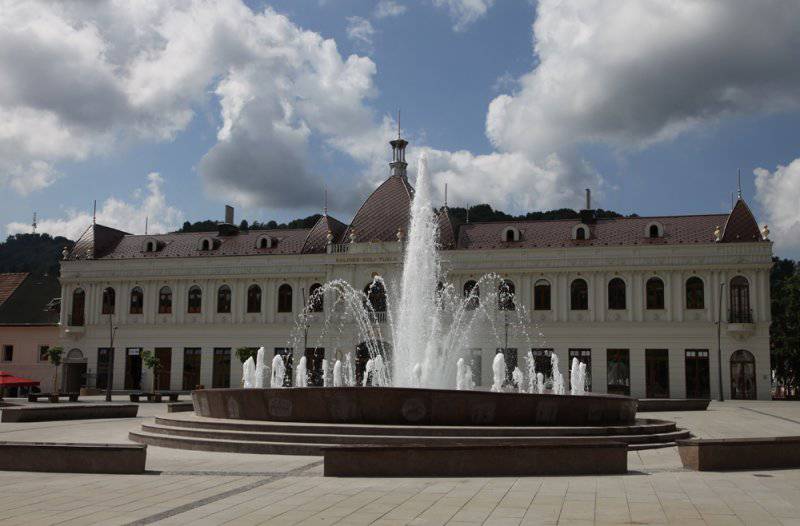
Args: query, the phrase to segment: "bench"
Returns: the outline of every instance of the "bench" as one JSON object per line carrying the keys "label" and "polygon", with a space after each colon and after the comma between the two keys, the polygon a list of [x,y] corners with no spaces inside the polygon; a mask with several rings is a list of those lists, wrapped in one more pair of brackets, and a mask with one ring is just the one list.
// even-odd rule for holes
{"label": "bench", "polygon": [[605,439],[572,441],[568,439],[554,440],[535,440],[525,443],[511,443],[479,444],[459,443],[447,445],[348,445],[323,448],[325,476],[342,476],[425,477],[436,476],[455,477],[569,475],[623,474],[627,472],[627,444]]}
{"label": "bench", "polygon": [[87,444],[32,442],[0,442],[0,470],[77,473],[141,474],[145,472],[146,454],[146,446],[138,444]]}
{"label": "bench", "polygon": [[639,399],[637,412],[684,411],[705,411],[710,403],[710,399]]}
{"label": "bench", "polygon": [[800,468],[800,436],[786,436],[782,437],[707,439],[690,439],[677,441],[678,451],[685,468],[701,471],[716,471],[745,469]]}
{"label": "bench", "polygon": [[160,392],[148,393],[141,392],[139,393],[130,393],[130,402],[140,402],[140,398],[145,398],[149,402],[155,402],[159,403],[162,402],[165,396],[170,402],[177,402],[180,392],[164,391],[158,391]]}
{"label": "bench", "polygon": [[39,398],[46,398],[52,402],[56,402],[62,398],[67,398],[69,402],[77,402],[79,398],[79,392],[73,392],[71,393],[61,393],[57,394],[49,393],[34,393],[28,394],[27,398],[29,402],[38,402]]}

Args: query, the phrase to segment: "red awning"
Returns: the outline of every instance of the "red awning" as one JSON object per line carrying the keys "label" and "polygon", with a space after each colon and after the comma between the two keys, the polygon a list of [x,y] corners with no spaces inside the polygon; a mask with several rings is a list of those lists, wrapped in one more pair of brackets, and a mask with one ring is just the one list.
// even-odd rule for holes
{"label": "red awning", "polygon": [[0,371],[0,388],[7,387],[5,388],[16,387],[38,386],[41,383],[38,381],[22,378],[14,376],[10,373],[4,371]]}

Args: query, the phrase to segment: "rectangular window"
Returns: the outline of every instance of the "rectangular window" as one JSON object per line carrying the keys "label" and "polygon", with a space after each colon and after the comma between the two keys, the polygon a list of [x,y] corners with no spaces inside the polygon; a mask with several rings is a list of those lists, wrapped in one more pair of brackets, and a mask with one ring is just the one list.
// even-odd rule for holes
{"label": "rectangular window", "polygon": [[706,349],[686,349],[685,353],[686,398],[700,398],[705,399],[710,397],[710,378],[709,351]]}
{"label": "rectangular window", "polygon": [[669,361],[667,349],[645,349],[646,367],[646,398],[669,398],[670,394],[669,389]]}
{"label": "rectangular window", "polygon": [[517,348],[497,348],[496,353],[503,353],[506,369],[506,378],[503,386],[516,386],[513,382],[513,372],[517,365]]}
{"label": "rectangular window", "polygon": [[[586,380],[585,387],[587,391],[591,391],[592,382],[591,369],[591,349],[569,349],[568,354],[569,362],[569,366],[571,369],[573,358],[577,358],[582,363],[586,364]],[[568,387],[571,386],[570,381],[570,377],[568,377],[567,382]]]}
{"label": "rectangular window", "polygon": [[293,379],[293,348],[274,348],[274,355],[279,355],[283,357],[284,361],[285,371],[283,383],[283,387],[291,387]]}
{"label": "rectangular window", "polygon": [[537,374],[541,373],[547,382],[552,376],[552,367],[551,356],[553,352],[553,348],[533,348],[531,352],[533,356],[535,365],[535,370]]}
{"label": "rectangular window", "polygon": [[183,377],[183,390],[194,390],[200,384],[201,360],[201,348],[184,348]]}
{"label": "rectangular window", "polygon": [[482,349],[478,348],[473,348],[469,350],[469,360],[468,362],[472,370],[472,375],[475,386],[482,386]]}
{"label": "rectangular window", "polygon": [[231,354],[231,348],[214,348],[213,355],[212,382],[212,388],[230,388],[230,382]]}
{"label": "rectangular window", "polygon": [[630,357],[628,349],[607,349],[607,393],[628,396],[630,395]]}
{"label": "rectangular window", "polygon": [[3,361],[6,362],[12,362],[13,360],[13,353],[14,349],[13,345],[4,345],[3,348]]}
{"label": "rectangular window", "polygon": [[49,347],[48,345],[40,345],[39,348],[38,360],[41,362],[47,362],[49,359],[48,353]]}

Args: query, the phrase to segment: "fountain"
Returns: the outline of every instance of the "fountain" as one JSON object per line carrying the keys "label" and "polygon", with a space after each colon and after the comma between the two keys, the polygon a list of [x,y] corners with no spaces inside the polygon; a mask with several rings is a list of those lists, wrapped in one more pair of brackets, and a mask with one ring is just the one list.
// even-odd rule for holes
{"label": "fountain", "polygon": [[[209,390],[194,392],[198,414],[213,417],[295,421],[379,423],[383,424],[510,425],[633,423],[637,402],[625,397],[585,394],[585,365],[573,360],[570,378],[570,396],[566,396],[557,354],[551,353],[552,376],[548,379],[537,369],[532,353],[528,352],[524,370],[516,366],[516,359],[509,361],[501,349],[506,349],[509,328],[529,350],[533,347],[527,331],[529,324],[524,307],[514,304],[514,297],[498,274],[487,274],[476,280],[476,284],[466,295],[447,282],[438,254],[438,221],[431,202],[426,161],[422,156],[410,212],[410,220],[400,279],[395,288],[376,275],[366,291],[358,290],[340,278],[324,284],[313,293],[292,331],[289,348],[307,348],[308,325],[319,322],[321,329],[312,347],[322,348],[352,328],[366,353],[355,364],[350,353],[333,364],[332,380],[329,376],[327,360],[322,362],[323,389],[308,388],[307,358],[303,355],[296,366],[294,388],[283,388],[288,364],[285,357],[277,354],[271,362],[271,389],[265,389],[268,374],[263,347],[259,349],[255,365],[245,364],[244,386],[262,389]],[[466,353],[473,336],[493,335],[498,349],[491,366],[493,380],[490,392],[476,391],[471,367],[466,363]],[[320,318],[313,310],[321,295],[326,307]],[[375,300],[379,291],[383,299]]]}

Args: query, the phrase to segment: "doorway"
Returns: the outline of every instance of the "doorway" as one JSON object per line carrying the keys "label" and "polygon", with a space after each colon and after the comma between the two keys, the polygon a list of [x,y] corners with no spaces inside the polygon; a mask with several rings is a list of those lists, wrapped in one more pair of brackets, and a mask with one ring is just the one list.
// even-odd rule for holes
{"label": "doorway", "polygon": [[667,349],[646,349],[646,398],[669,398],[670,394],[669,387],[669,362]]}
{"label": "doorway", "polygon": [[706,399],[710,397],[710,375],[709,354],[707,349],[689,349],[685,351],[685,366],[686,398],[697,398]]}
{"label": "doorway", "polygon": [[325,356],[325,352],[324,348],[306,348],[305,353],[307,368],[308,380],[307,382],[308,386],[321,387],[324,385],[324,378],[323,361]]}
{"label": "doorway", "polygon": [[630,396],[630,355],[628,349],[607,349],[607,393],[612,394]]}
{"label": "doorway", "polygon": [[159,365],[155,373],[157,390],[167,390],[171,389],[171,348],[155,348],[155,355],[158,360]]}
{"label": "doorway", "polygon": [[195,390],[199,384],[200,386],[201,360],[201,348],[185,348],[184,351],[183,374],[183,390]]}
{"label": "doorway", "polygon": [[231,348],[215,348],[213,356],[212,379],[212,388],[230,388],[231,353]]}
{"label": "doorway", "polygon": [[81,387],[86,385],[85,381],[87,370],[87,361],[82,352],[78,349],[72,349],[67,354],[64,360],[63,371],[63,391],[68,393],[79,392]]}
{"label": "doorway", "polygon": [[749,400],[756,399],[756,377],[755,360],[753,354],[746,350],[738,350],[732,354],[730,361],[731,387],[731,398],[736,399]]}
{"label": "doorway", "polygon": [[140,390],[141,388],[142,367],[141,352],[142,348],[127,348],[126,351],[125,374],[125,381],[124,388],[127,390]]}

